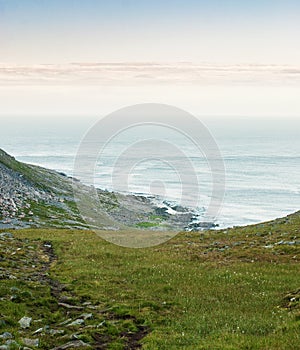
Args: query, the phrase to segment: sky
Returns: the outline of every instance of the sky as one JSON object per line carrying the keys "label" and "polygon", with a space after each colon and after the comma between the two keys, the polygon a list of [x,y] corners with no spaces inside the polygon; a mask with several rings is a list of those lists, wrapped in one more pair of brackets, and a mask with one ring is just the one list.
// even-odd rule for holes
{"label": "sky", "polygon": [[299,94],[300,90],[300,0],[246,0],[242,1],[232,0],[159,0],[148,1],[140,0],[114,0],[110,1],[94,0],[0,0],[0,116],[2,120],[12,115],[46,118],[50,116],[104,115],[118,108],[135,103],[149,102],[166,103],[175,105],[197,115],[251,116],[256,117],[292,116],[296,118],[300,116]]}

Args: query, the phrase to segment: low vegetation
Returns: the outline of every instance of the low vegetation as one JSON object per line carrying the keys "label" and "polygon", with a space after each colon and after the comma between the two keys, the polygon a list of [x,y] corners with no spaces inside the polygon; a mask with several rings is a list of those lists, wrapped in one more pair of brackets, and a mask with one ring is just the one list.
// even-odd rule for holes
{"label": "low vegetation", "polygon": [[[164,244],[150,248],[140,249],[123,248],[107,242],[91,231],[52,229],[30,229],[11,231],[13,238],[5,235],[0,239],[0,336],[6,332],[11,334],[10,348],[36,341],[41,349],[85,348],[89,345],[95,349],[237,349],[300,349],[300,213],[263,224],[225,230],[181,233]],[[19,321],[25,316],[32,319],[28,328],[21,328]],[[0,338],[0,343],[6,344],[7,340]]]}

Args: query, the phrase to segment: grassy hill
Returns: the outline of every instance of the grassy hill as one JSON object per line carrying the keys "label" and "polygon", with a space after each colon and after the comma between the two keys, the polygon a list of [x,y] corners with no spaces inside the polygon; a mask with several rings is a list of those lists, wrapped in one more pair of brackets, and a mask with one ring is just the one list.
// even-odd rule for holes
{"label": "grassy hill", "polygon": [[[104,241],[92,231],[43,229],[31,229],[12,231],[13,237],[0,233],[0,335],[7,331],[12,335],[11,348],[18,349],[18,344],[33,348],[33,342],[42,349],[85,349],[89,346],[94,349],[217,349],[275,349],[300,349],[300,216],[299,212],[285,218],[252,226],[199,233],[184,232],[164,244],[152,248],[138,249],[123,248]],[[25,316],[32,319],[27,328],[21,328],[18,321]],[[8,340],[0,339],[4,345]],[[125,231],[118,234],[129,234]]]}

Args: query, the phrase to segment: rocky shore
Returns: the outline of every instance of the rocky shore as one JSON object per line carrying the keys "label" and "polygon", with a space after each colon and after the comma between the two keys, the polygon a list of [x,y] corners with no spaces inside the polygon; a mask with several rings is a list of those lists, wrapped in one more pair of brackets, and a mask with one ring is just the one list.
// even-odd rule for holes
{"label": "rocky shore", "polygon": [[[95,227],[103,229],[112,229],[116,230],[131,227],[142,229],[161,230],[195,230],[211,228],[210,223],[204,223],[197,222],[197,216],[192,210],[163,201],[159,202],[157,198],[123,194],[105,191],[86,186],[64,174],[43,168],[19,162],[0,149],[0,228],[49,227],[80,228],[91,228],[91,223],[96,222]],[[87,205],[91,207],[88,213],[84,212]],[[80,203],[88,203],[82,210]]]}

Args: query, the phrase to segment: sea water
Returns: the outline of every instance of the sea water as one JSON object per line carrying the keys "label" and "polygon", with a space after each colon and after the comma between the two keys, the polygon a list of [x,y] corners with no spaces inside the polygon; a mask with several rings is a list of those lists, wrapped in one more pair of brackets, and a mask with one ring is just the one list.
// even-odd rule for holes
{"label": "sea water", "polygon": [[[280,118],[239,118],[220,117],[216,118],[203,118],[205,124],[210,131],[218,146],[225,166],[225,193],[216,221],[222,227],[251,224],[272,219],[286,215],[300,209],[300,152],[299,123],[298,119]],[[118,159],[122,158],[121,164],[128,162],[130,171],[122,177],[128,186],[125,191],[146,195],[157,195],[158,201],[166,200],[172,203],[180,203],[183,191],[191,199],[191,203],[201,216],[209,204],[213,183],[209,160],[196,146],[174,131],[149,126],[128,130],[115,137],[105,146],[100,141],[94,145],[99,149],[99,157],[94,165],[92,182],[87,174],[91,169],[80,169],[80,181],[108,190],[124,191],[122,180],[114,181]],[[20,161],[38,165],[59,171],[71,176],[74,172],[74,160],[82,139],[87,131],[93,124],[89,121],[73,118],[71,123],[67,121],[54,123],[42,121],[37,124],[31,124],[24,118],[13,125],[7,120],[0,131],[0,147]],[[155,144],[155,139],[167,142],[180,150],[182,154],[172,153],[158,159],[150,156]],[[191,162],[198,181],[197,203],[195,203],[195,188],[189,184],[190,169],[186,168],[186,158]],[[149,157],[141,156],[139,152],[134,152],[134,145],[141,140],[152,140],[145,144]],[[171,166],[169,157],[175,157],[176,168]],[[126,151],[131,147],[133,151],[126,157]],[[181,174],[185,174],[185,184],[182,183]]]}

